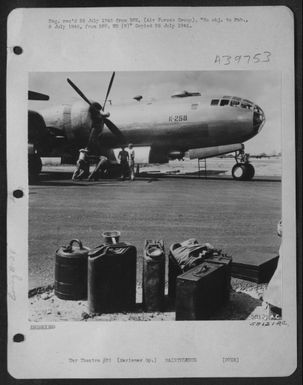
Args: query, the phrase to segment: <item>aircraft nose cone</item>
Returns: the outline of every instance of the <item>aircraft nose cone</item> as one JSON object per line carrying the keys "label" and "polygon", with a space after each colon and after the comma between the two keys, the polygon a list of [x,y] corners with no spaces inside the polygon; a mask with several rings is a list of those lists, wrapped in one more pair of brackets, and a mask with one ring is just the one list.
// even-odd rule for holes
{"label": "aircraft nose cone", "polygon": [[254,109],[253,122],[253,128],[257,131],[255,132],[260,132],[265,122],[265,115],[263,111],[259,106],[255,105]]}

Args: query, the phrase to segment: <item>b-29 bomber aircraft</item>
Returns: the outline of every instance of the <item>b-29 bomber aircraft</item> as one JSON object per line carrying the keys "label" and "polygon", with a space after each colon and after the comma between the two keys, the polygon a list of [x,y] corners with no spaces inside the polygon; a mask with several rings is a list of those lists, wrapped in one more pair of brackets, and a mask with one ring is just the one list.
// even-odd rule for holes
{"label": "b-29 bomber aircraft", "polygon": [[[72,104],[55,106],[39,112],[29,110],[28,125],[29,175],[36,175],[40,173],[42,165],[40,157],[49,156],[59,156],[68,150],[75,155],[81,147],[87,147],[91,154],[107,156],[112,163],[116,162],[113,150],[131,142],[136,147],[149,147],[148,163],[166,163],[171,159],[182,159],[185,155],[192,159],[198,158],[202,159],[234,152],[236,164],[232,167],[232,177],[237,180],[249,180],[253,178],[255,170],[244,152],[244,142],[250,139],[259,133],[265,122],[265,116],[263,110],[253,102],[236,96],[230,96],[224,95],[215,97],[203,96],[198,92],[191,92],[185,91],[174,93],[169,99],[145,101],[141,95],[134,97],[133,104],[117,105],[107,102],[115,75],[114,71],[110,80],[103,106],[99,103],[91,100],[69,79],[66,80],[82,99]],[[47,100],[47,95],[31,92],[28,98],[34,100]]]}

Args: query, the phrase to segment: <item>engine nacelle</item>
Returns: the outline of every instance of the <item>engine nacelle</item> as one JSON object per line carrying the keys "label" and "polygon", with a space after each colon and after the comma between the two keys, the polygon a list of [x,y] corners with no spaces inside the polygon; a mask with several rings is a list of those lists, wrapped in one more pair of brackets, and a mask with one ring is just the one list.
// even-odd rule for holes
{"label": "engine nacelle", "polygon": [[[52,147],[52,142],[53,137],[49,133],[44,120],[42,116],[37,112],[29,110],[28,113],[28,143],[33,146],[37,150],[46,153],[50,151]],[[31,147],[29,149],[29,154],[33,151]]]}
{"label": "engine nacelle", "polygon": [[47,135],[48,131],[43,118],[38,112],[29,110],[28,113],[28,141],[31,143],[35,142],[40,140]]}
{"label": "engine nacelle", "polygon": [[240,143],[236,144],[226,145],[202,148],[192,149],[188,151],[188,154],[190,159],[196,159],[196,158],[200,159],[218,156],[221,155],[237,151],[242,150],[244,149],[244,145]]}

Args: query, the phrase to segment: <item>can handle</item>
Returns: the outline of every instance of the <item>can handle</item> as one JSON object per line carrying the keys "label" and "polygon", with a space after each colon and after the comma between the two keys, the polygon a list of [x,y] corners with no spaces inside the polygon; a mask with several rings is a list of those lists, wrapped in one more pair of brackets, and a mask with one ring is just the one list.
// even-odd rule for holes
{"label": "can handle", "polygon": [[115,243],[117,244],[108,245],[100,244],[102,245],[98,246],[94,249],[95,251],[94,253],[90,252],[90,258],[95,258],[101,255],[104,255],[107,251],[111,249],[115,249],[120,250],[118,249],[123,249],[123,246],[128,246],[120,243]]}
{"label": "can handle", "polygon": [[203,265],[199,270],[194,273],[193,274],[193,275],[198,276],[199,276],[200,273],[204,273],[208,271],[210,268],[208,265]]}
{"label": "can handle", "polygon": [[66,247],[64,251],[66,252],[70,252],[72,251],[72,247],[73,243],[76,243],[74,242],[78,243],[80,249],[83,249],[83,246],[81,240],[77,239],[73,239],[73,241],[72,239],[67,247]]}
{"label": "can handle", "polygon": [[72,241],[71,239],[69,246],[72,247],[72,245],[74,242],[78,243],[80,249],[83,249],[83,246],[81,240],[77,239],[73,239]]}
{"label": "can handle", "polygon": [[94,258],[100,256],[98,255],[104,254],[104,251],[106,251],[106,246],[102,244],[101,245],[96,247],[91,252],[90,250],[89,256],[90,258]]}

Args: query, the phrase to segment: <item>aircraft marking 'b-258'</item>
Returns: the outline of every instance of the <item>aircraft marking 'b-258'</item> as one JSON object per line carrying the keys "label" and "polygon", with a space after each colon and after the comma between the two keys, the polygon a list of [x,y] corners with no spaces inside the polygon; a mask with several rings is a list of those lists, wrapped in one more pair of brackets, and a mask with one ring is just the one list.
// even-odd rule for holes
{"label": "aircraft marking 'b-258'", "polygon": [[[113,149],[118,148],[130,142],[136,147],[149,146],[149,163],[165,163],[172,159],[182,159],[187,153],[191,159],[198,158],[206,158],[235,152],[236,163],[232,170],[233,178],[238,180],[251,179],[254,175],[254,168],[245,155],[243,142],[247,141],[259,133],[265,122],[265,116],[263,110],[253,102],[236,96],[221,96],[215,97],[203,96],[198,92],[191,92],[183,91],[172,95],[170,99],[145,102],[141,95],[135,96],[132,104],[116,105],[107,102],[115,75],[113,72],[103,105],[89,99],[71,80],[67,79],[68,83],[82,99],[72,104],[55,106],[39,112],[29,110],[28,129],[29,169],[30,174],[38,174],[41,170],[41,156],[59,155],[69,150],[75,154],[82,147],[87,147],[91,154],[106,155],[111,161],[115,161]],[[42,100],[48,99],[46,95],[30,92],[29,99]]]}

